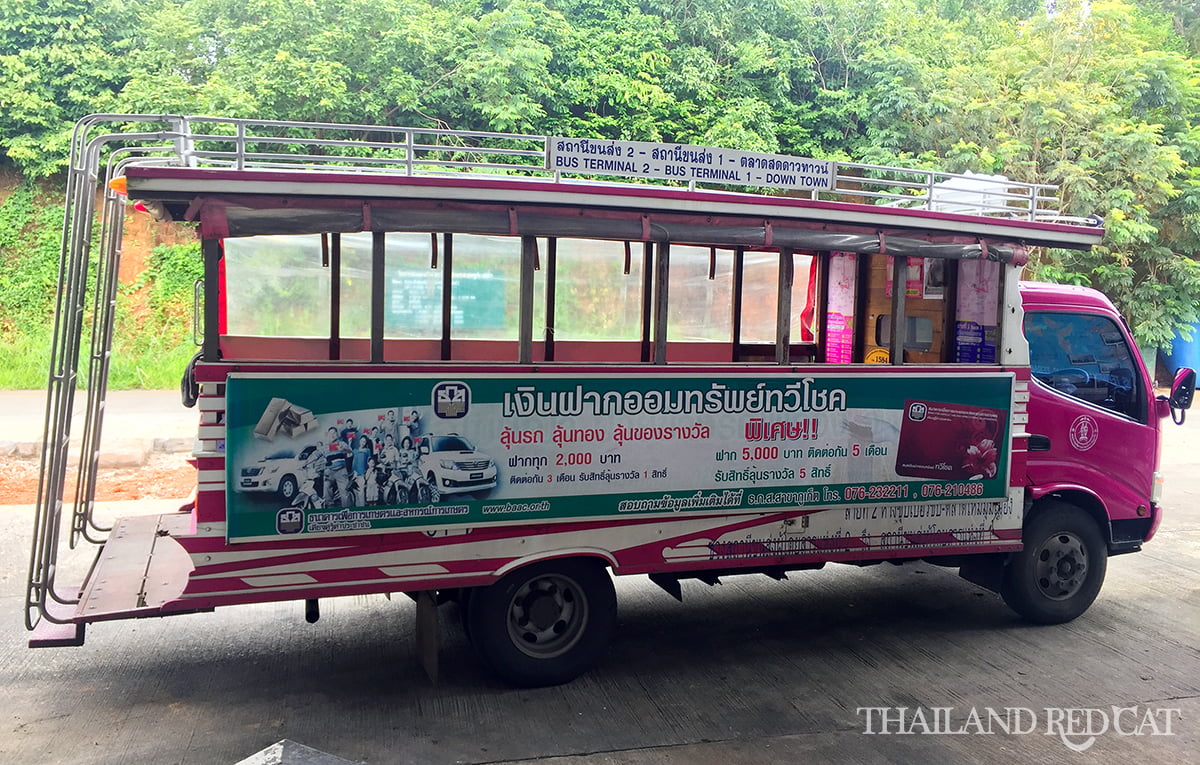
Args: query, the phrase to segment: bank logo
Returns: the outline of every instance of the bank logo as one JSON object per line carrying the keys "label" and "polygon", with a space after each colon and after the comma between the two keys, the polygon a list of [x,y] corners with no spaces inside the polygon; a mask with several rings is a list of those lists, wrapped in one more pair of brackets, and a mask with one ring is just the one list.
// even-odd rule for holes
{"label": "bank logo", "polygon": [[926,404],[919,402],[915,402],[909,406],[908,416],[911,421],[923,421],[927,415],[927,408]]}
{"label": "bank logo", "polygon": [[278,534],[293,534],[303,531],[304,525],[304,514],[302,510],[294,508],[283,508],[277,512],[276,526]]}
{"label": "bank logo", "polygon": [[432,404],[435,415],[442,419],[458,419],[464,417],[468,413],[470,404],[470,389],[465,383],[457,382],[444,382],[439,384],[433,389]]}

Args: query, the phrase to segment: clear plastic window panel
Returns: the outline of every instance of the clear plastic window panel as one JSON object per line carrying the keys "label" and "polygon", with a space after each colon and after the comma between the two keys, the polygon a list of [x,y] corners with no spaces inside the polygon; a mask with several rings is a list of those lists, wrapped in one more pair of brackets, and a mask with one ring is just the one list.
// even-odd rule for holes
{"label": "clear plastic window panel", "polygon": [[224,239],[225,285],[227,332],[234,335],[289,337],[328,337],[330,309],[330,270],[322,266],[320,235],[299,236],[264,236]]}

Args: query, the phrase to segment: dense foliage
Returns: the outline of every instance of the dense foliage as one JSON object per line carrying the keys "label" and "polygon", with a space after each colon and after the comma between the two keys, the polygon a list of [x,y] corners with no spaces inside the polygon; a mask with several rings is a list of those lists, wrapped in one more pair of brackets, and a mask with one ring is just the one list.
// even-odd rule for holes
{"label": "dense foliage", "polygon": [[1200,200],[1197,47],[1200,43],[1200,3],[1177,0],[889,0],[283,0],[8,0],[0,6],[0,162],[34,179],[60,172],[72,122],[87,112],[159,112],[363,123],[380,123],[683,142],[957,171],[970,170],[1059,184],[1065,213],[1104,216],[1109,235],[1090,253],[1038,252],[1033,269],[1035,277],[1096,285],[1120,303],[1141,343],[1167,346],[1178,327],[1197,321],[1200,302]]}

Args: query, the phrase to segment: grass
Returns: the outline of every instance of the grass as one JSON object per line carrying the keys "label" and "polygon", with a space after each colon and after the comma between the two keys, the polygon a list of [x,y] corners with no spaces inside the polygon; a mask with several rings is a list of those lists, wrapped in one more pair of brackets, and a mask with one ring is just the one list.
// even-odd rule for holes
{"label": "grass", "polygon": [[178,388],[185,367],[198,350],[189,339],[178,341],[152,332],[121,338],[115,343],[110,370],[109,388],[114,390],[135,389],[157,390]]}
{"label": "grass", "polygon": [[[154,332],[144,332],[115,339],[111,361],[108,387],[113,390],[136,389],[176,389],[185,366],[198,349],[189,340],[177,341]],[[50,353],[50,331],[44,329],[33,332],[6,337],[0,345],[0,390],[45,389],[48,380]],[[86,349],[81,356],[78,388],[86,388],[87,362]]]}
{"label": "grass", "polygon": [[44,389],[47,384],[50,353],[50,334],[48,330],[43,329],[29,334],[16,334],[4,337],[0,347],[0,390]]}

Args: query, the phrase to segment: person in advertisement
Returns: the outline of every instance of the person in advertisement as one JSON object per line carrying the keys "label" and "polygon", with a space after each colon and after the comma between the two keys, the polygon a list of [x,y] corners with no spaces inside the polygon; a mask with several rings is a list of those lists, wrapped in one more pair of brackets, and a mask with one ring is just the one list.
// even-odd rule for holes
{"label": "person in advertisement", "polygon": [[368,464],[373,452],[369,437],[365,434],[360,436],[352,451],[351,465],[352,477],[352,502],[348,503],[355,506],[361,506],[365,503],[366,483],[366,476],[368,468]]}
{"label": "person in advertisement", "polygon": [[347,418],[340,433],[340,439],[350,446],[354,444],[359,434],[352,418]]}
{"label": "person in advertisement", "polygon": [[395,408],[387,410],[385,419],[381,427],[381,431],[386,443],[386,437],[390,435],[393,440],[393,445],[398,444],[403,434],[401,431],[402,423],[397,417]]}
{"label": "person in advertisement", "polygon": [[327,431],[324,480],[323,485],[325,507],[335,507],[345,505],[347,501],[349,482],[349,459],[351,451],[348,445],[342,438],[336,427],[331,426]]}
{"label": "person in advertisement", "polygon": [[365,503],[368,505],[375,505],[379,504],[380,494],[380,483],[381,471],[379,470],[376,456],[372,455],[368,459],[366,471],[364,478],[364,483]]}

